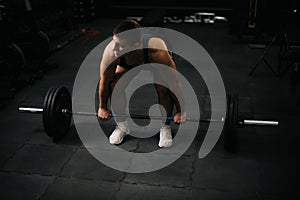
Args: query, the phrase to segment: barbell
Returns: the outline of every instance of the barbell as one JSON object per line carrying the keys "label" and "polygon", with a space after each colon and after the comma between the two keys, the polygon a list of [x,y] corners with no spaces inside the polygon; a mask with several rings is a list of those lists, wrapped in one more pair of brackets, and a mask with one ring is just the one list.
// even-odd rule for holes
{"label": "barbell", "polygon": [[[63,86],[59,86],[57,87],[51,87],[46,93],[44,98],[43,107],[29,106],[19,106],[17,110],[21,113],[42,114],[43,126],[46,134],[50,137],[56,139],[60,139],[65,136],[71,127],[71,123],[72,115],[78,115],[97,116],[97,112],[72,112],[72,102],[71,95],[67,88]],[[266,120],[244,119],[238,116],[238,95],[228,95],[227,100],[227,112],[226,116],[219,119],[208,119],[210,118],[202,119],[204,118],[198,119],[186,118],[186,121],[191,121],[207,123],[225,123],[224,128],[224,144],[225,150],[232,152],[236,152],[237,136],[237,131],[239,127],[250,126],[279,126],[279,121],[275,120]],[[173,116],[168,116],[165,117],[161,116],[152,116],[150,117],[145,115],[131,114],[120,114],[112,113],[109,117],[119,117],[141,119],[165,119],[173,121]]]}

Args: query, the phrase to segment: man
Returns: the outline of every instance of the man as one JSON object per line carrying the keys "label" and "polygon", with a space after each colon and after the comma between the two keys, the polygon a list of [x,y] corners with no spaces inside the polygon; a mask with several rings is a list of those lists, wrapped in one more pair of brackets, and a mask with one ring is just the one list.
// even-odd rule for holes
{"label": "man", "polygon": [[[134,20],[124,20],[118,25],[116,27],[113,32],[113,39],[108,44],[104,50],[100,66],[99,100],[98,117],[103,120],[109,119],[111,112],[108,108],[108,100],[118,80],[128,71],[136,66],[148,63],[157,63],[165,65],[175,70],[176,70],[176,66],[171,56],[163,39],[155,36],[146,37],[146,35],[141,31],[139,23]],[[169,89],[159,84],[154,84],[158,95],[158,102],[165,108],[167,116],[172,116],[174,103],[177,111],[173,117],[174,123],[182,123],[185,119],[185,113],[181,111],[179,103],[180,102]],[[109,140],[111,144],[120,144],[123,140],[124,137],[130,133],[130,131],[125,119],[118,119],[116,128],[110,136]],[[160,130],[160,139],[158,145],[160,147],[170,147],[172,144],[172,138],[170,120],[167,119]],[[119,95],[118,102],[112,109],[120,114],[124,114],[126,106],[125,94],[125,90],[128,84],[123,84]],[[181,87],[177,77],[175,75],[171,82],[173,88],[176,87],[181,95]],[[154,77],[163,80],[165,75],[153,70]],[[130,32],[132,33],[124,37],[121,34],[132,29],[137,31]],[[120,56],[122,53],[126,52],[124,55]]]}

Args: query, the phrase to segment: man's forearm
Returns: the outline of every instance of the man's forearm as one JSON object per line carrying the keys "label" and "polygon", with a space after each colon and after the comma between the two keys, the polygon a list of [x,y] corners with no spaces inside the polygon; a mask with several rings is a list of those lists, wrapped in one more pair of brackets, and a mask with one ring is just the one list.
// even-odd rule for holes
{"label": "man's forearm", "polygon": [[[177,113],[178,112],[184,112],[185,108],[184,107],[184,98],[182,88],[180,84],[178,83],[175,85],[177,86],[173,88],[173,89],[175,93],[174,95],[174,93],[170,91],[172,99],[175,105]],[[177,95],[177,96],[175,95],[176,93]]]}
{"label": "man's forearm", "polygon": [[181,108],[180,103],[178,99],[174,94],[175,93],[171,92],[171,96],[176,108],[177,113],[178,112],[181,112]]}
{"label": "man's forearm", "polygon": [[107,108],[108,101],[109,97],[109,88],[106,86],[101,86],[100,84],[99,91],[99,108]]}

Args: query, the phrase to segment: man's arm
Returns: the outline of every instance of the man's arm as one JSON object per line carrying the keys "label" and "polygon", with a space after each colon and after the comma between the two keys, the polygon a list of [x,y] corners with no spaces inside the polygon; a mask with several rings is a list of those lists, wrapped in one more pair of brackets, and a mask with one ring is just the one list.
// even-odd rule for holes
{"label": "man's arm", "polygon": [[100,65],[100,77],[98,93],[99,97],[99,107],[98,114],[99,118],[104,119],[108,119],[108,116],[110,112],[108,108],[107,108],[109,96],[110,96],[110,82],[113,80],[116,66],[117,66],[116,61],[112,62],[114,58],[113,52],[110,52],[108,47],[104,51]]}

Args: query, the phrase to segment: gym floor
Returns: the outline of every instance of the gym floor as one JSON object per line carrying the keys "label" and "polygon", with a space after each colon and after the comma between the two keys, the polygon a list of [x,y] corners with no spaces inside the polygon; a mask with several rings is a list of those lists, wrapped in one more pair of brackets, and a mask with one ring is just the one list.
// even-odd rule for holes
{"label": "gym floor", "polygon": [[[1,128],[0,141],[0,199],[73,199],[123,199],[154,199],[158,200],[169,199],[188,200],[205,199],[296,199],[300,199],[299,184],[299,149],[298,144],[300,140],[298,123],[300,108],[300,85],[291,86],[291,72],[290,68],[280,76],[275,76],[262,61],[252,76],[248,74],[265,50],[250,48],[249,44],[234,42],[235,36],[230,33],[230,23],[202,24],[165,24],[165,27],[179,31],[193,38],[201,44],[211,56],[218,67],[223,79],[227,94],[239,94],[239,114],[259,118],[276,119],[280,121],[280,127],[255,127],[239,128],[238,133],[237,153],[224,152],[222,136],[207,157],[199,160],[198,153],[206,129],[200,127],[192,146],[177,160],[165,168],[153,172],[138,174],[121,172],[108,167],[95,159],[86,149],[82,143],[74,126],[62,140],[55,142],[44,133],[41,115],[19,114],[17,108],[21,104],[42,106],[45,92],[52,86],[65,85],[71,92],[78,69],[89,52],[98,44],[111,35],[113,28],[121,19],[115,18],[103,18],[92,21],[87,24],[90,28],[85,34],[48,58],[47,63],[57,63],[59,67],[47,72],[42,79],[18,92],[13,100],[9,100],[4,108],[0,110],[0,124]],[[139,150],[147,153],[155,148],[159,137],[155,136],[145,140],[130,137],[119,146],[129,151]],[[277,50],[274,46],[266,57],[277,71]],[[192,86],[199,89],[204,86],[200,84]],[[208,109],[204,101],[201,108]]]}

